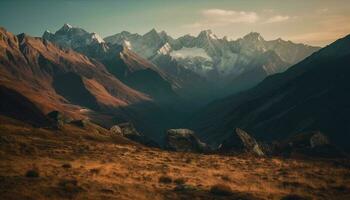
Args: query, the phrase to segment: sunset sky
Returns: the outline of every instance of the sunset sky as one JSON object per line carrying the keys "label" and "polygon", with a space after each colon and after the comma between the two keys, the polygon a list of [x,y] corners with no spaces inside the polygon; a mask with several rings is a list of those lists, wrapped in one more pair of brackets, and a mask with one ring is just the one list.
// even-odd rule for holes
{"label": "sunset sky", "polygon": [[315,45],[323,46],[350,33],[350,2],[346,0],[263,0],[218,0],[214,1],[202,0],[146,0],[142,1],[134,0],[102,0],[98,1],[86,0],[64,0],[60,1],[48,0],[44,1],[38,0],[0,0],[0,25],[15,33],[25,32],[35,36],[41,36],[46,29],[56,31],[65,23],[83,28],[90,32],[96,32],[104,37],[125,30],[142,34],[154,28],[159,31],[164,30],[174,38],[189,33],[196,36],[200,30],[210,29],[219,37],[227,36],[232,39],[239,38],[252,31],[259,32],[266,40],[280,38]]}

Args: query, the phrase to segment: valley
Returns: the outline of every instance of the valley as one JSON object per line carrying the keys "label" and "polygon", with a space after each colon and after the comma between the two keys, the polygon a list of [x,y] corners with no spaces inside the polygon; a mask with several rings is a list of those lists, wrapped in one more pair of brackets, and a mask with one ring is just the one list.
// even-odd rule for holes
{"label": "valley", "polygon": [[88,199],[147,200],[326,200],[350,200],[350,36],[348,6],[340,1],[321,1],[293,2],[269,0],[263,2],[245,1],[156,1],[63,1],[14,1],[3,0],[0,6],[0,200]]}

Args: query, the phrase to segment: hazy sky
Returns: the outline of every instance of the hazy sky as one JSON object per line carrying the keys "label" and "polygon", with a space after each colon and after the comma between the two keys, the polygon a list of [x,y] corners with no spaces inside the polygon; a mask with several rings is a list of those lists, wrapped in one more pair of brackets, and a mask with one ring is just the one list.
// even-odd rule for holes
{"label": "hazy sky", "polygon": [[13,0],[0,0],[0,25],[17,34],[23,32],[36,36],[41,36],[44,31],[48,29],[54,32],[65,23],[81,27],[90,32],[96,32],[104,37],[125,30],[142,34],[154,28],[159,31],[164,30],[173,37],[177,37],[189,33],[196,36],[200,30],[210,29],[219,37],[227,36],[233,40],[252,31],[260,32],[265,39],[275,39],[279,37],[297,42],[323,46],[337,39],[350,33],[350,0],[211,0],[102,0]]}

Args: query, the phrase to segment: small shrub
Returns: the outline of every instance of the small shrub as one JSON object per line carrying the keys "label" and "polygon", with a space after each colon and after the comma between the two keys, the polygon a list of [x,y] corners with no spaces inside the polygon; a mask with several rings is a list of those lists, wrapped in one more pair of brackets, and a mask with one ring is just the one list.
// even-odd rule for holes
{"label": "small shrub", "polygon": [[163,183],[167,184],[172,182],[172,178],[168,176],[162,176],[159,178],[159,182],[162,183]]}
{"label": "small shrub", "polygon": [[73,194],[77,193],[81,191],[81,189],[78,185],[78,181],[75,179],[63,179],[61,180],[60,180],[59,184],[58,184],[61,189],[68,194]]}
{"label": "small shrub", "polygon": [[92,168],[91,170],[90,168],[90,173],[95,174],[99,174],[101,170],[98,168]]}
{"label": "small shrub", "polygon": [[221,179],[225,181],[231,181],[230,177],[227,175],[221,175]]}
{"label": "small shrub", "polygon": [[182,185],[186,182],[185,179],[181,178],[178,178],[174,180],[174,184],[175,183],[178,185]]}
{"label": "small shrub", "polygon": [[174,191],[180,192],[189,191],[194,191],[199,190],[199,189],[191,185],[183,184],[178,184],[180,185],[176,185],[176,188],[175,186]]}
{"label": "small shrub", "polygon": [[213,185],[210,190],[211,193],[217,195],[224,196],[228,196],[232,194],[232,191],[230,187],[226,185],[220,184],[215,184],[217,185]]}
{"label": "small shrub", "polygon": [[72,168],[72,165],[70,163],[66,163],[61,166],[64,168]]}
{"label": "small shrub", "polygon": [[32,170],[28,170],[25,175],[26,177],[33,178],[38,178],[39,177],[39,173],[38,170],[34,169],[30,169]]}

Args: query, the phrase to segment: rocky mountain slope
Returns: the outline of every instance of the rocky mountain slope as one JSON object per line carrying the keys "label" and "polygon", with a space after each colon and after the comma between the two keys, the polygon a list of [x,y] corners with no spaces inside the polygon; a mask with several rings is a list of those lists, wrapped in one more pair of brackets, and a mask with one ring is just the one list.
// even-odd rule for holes
{"label": "rocky mountain slope", "polygon": [[[57,110],[74,119],[81,119],[88,118],[92,121],[108,128],[116,123],[131,121],[142,133],[159,141],[163,140],[161,136],[169,127],[178,126],[179,122],[183,120],[180,116],[185,111],[169,106],[168,99],[180,104],[177,100],[177,95],[173,92],[171,84],[165,80],[166,75],[151,70],[155,68],[153,64],[118,45],[121,49],[114,62],[105,60],[100,61],[77,52],[69,48],[60,47],[45,39],[33,37],[24,34],[14,35],[1,27],[0,54],[0,85],[12,90],[21,95],[36,106],[44,114]],[[124,73],[114,73],[113,68],[122,69]],[[107,54],[114,52],[108,51]]]}
{"label": "rocky mountain slope", "polygon": [[[0,84],[16,90],[30,99],[41,107],[45,111],[56,109],[61,109],[78,113],[75,109],[84,107],[95,110],[111,106],[126,106],[130,104],[145,101],[150,101],[150,98],[146,95],[130,88],[114,77],[110,74],[102,63],[71,50],[61,49],[44,39],[32,37],[25,34],[21,34],[16,36],[2,28],[0,30],[1,37],[0,44],[1,75]],[[80,98],[80,94],[85,98]]]}
{"label": "rocky mountain slope", "polygon": [[172,87],[176,87],[176,83],[174,82],[164,73],[147,60],[139,56],[127,48],[117,44],[108,44],[95,33],[90,33],[81,28],[72,26],[68,24],[64,24],[63,27],[54,33],[51,33],[47,31],[43,34],[43,38],[50,41],[63,48],[67,49],[71,49],[98,60],[105,65],[107,70],[117,78],[130,87],[149,95],[155,100],[161,101],[177,97]]}
{"label": "rocky mountain slope", "polygon": [[[344,148],[348,148],[347,142],[350,138],[349,133],[350,128],[349,126],[350,122],[347,116],[350,110],[349,80],[347,76],[350,71],[350,36],[346,36],[315,53],[301,62],[288,69],[286,72],[270,76],[255,87],[239,94],[235,95],[213,102],[206,108],[199,112],[192,122],[203,140],[214,143],[221,140],[228,135],[233,128],[238,127],[242,128],[255,135],[260,139],[271,140],[286,138],[292,134],[305,131],[319,130],[324,133],[336,144]],[[212,113],[216,113],[213,117]]]}

